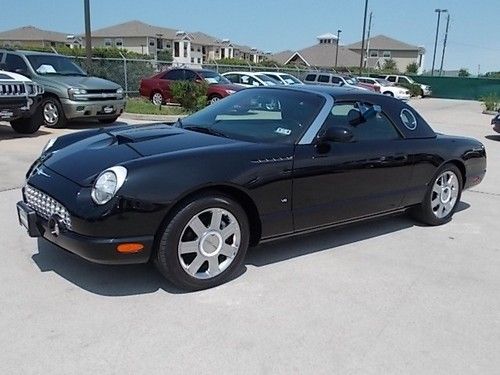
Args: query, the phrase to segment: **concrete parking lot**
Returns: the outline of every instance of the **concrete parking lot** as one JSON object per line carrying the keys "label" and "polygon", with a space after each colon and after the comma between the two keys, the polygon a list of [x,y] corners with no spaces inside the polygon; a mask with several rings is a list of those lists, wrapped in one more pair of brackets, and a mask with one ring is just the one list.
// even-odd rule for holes
{"label": "concrete parking lot", "polygon": [[463,194],[459,209],[451,223],[440,227],[423,227],[405,216],[388,218],[263,245],[249,250],[243,273],[232,282],[210,290],[186,294],[174,289],[149,265],[113,267],[92,264],[28,237],[17,221],[15,204],[19,199],[25,171],[49,137],[96,125],[82,123],[61,131],[44,129],[34,137],[18,137],[6,126],[0,125],[0,237],[3,244],[0,266],[0,374],[146,373],[151,374],[191,373],[264,374],[284,373],[345,374],[498,374],[500,365],[500,232],[497,228],[500,208],[500,134],[495,136],[489,124],[491,116],[483,115],[478,102],[429,99],[411,101],[437,131],[476,137],[487,146],[488,173],[482,184]]}

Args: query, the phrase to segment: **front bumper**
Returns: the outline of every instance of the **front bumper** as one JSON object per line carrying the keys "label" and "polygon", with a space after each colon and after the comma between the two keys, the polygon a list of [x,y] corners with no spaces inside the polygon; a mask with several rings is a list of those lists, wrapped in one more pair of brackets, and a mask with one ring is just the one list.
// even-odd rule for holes
{"label": "front bumper", "polygon": [[13,121],[17,119],[24,118],[28,118],[32,116],[35,112],[41,103],[42,98],[41,94],[37,96],[35,96],[16,98],[0,98],[0,121]]}
{"label": "front bumper", "polygon": [[73,119],[96,118],[101,119],[118,117],[124,111],[125,105],[125,99],[119,99],[96,101],[75,101],[68,99],[61,99],[61,102],[66,119]]}
{"label": "front bumper", "polygon": [[[55,219],[46,220],[40,216],[23,201],[17,203],[18,215],[20,224],[25,227],[31,237],[41,237],[61,248],[92,262],[102,264],[132,264],[145,263],[149,260],[153,247],[154,240],[153,236],[146,236],[115,238],[102,238],[86,236],[69,231],[58,224],[56,229]],[[125,243],[141,243],[144,247],[142,251],[135,253],[121,253],[117,251],[117,246]]]}
{"label": "front bumper", "polygon": [[406,101],[410,100],[411,96],[410,94],[396,94],[395,97],[400,100],[405,101]]}
{"label": "front bumper", "polygon": [[432,91],[431,89],[426,87],[422,87],[422,91],[425,97],[426,96],[430,96],[432,95]]}

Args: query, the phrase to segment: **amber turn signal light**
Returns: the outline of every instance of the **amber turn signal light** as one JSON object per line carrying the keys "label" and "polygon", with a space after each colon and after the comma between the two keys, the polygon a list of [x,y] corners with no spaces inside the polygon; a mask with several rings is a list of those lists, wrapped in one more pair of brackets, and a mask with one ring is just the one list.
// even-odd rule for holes
{"label": "amber turn signal light", "polygon": [[117,251],[121,253],[136,253],[141,251],[144,249],[144,245],[139,243],[124,243],[117,246]]}

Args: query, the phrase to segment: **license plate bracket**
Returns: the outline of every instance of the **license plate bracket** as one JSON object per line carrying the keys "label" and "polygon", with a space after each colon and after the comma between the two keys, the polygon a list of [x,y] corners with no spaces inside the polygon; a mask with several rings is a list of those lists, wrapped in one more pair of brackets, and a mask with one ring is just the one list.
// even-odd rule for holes
{"label": "license plate bracket", "polygon": [[16,206],[18,215],[19,224],[25,228],[31,237],[40,237],[41,235],[40,231],[38,227],[37,218],[36,212],[28,206],[23,202],[18,202]]}

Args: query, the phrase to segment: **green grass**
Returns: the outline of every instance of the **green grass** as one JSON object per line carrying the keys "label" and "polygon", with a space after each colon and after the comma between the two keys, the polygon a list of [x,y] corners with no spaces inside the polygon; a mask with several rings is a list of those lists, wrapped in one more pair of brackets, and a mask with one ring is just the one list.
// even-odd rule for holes
{"label": "green grass", "polygon": [[170,106],[162,105],[161,108],[152,104],[151,102],[145,99],[141,98],[132,98],[127,100],[125,112],[130,113],[144,114],[161,115],[183,115],[188,113],[181,107],[175,106]]}

